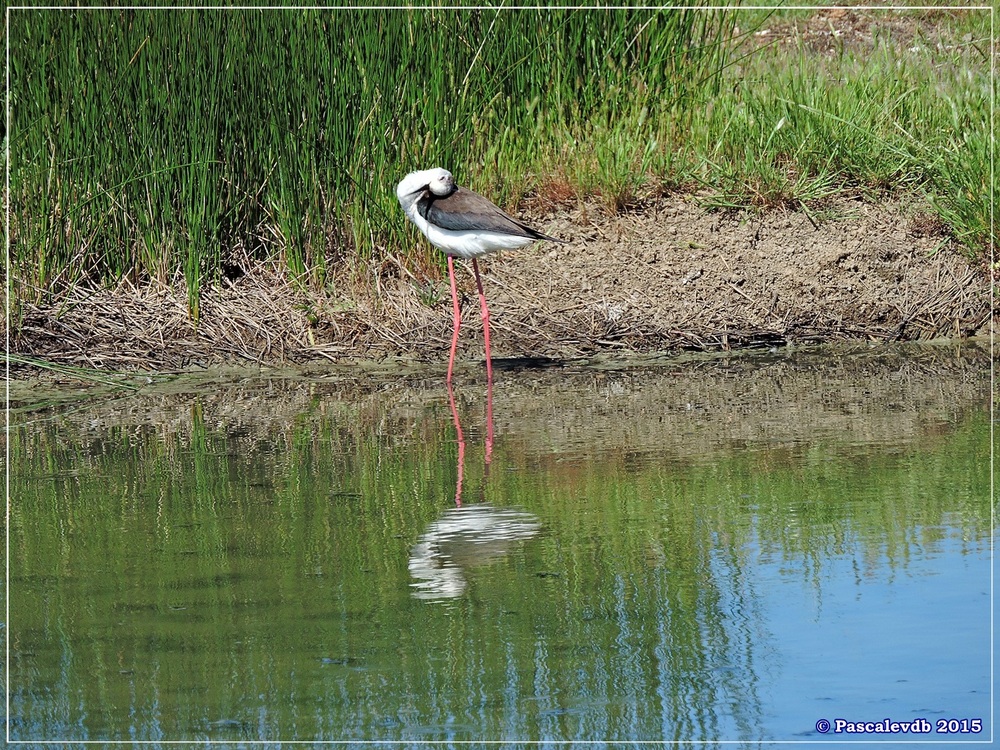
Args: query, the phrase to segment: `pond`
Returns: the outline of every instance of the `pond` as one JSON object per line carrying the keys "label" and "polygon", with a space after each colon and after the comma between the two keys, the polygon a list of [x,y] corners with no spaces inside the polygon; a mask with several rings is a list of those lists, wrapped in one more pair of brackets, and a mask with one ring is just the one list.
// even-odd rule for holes
{"label": "pond", "polygon": [[991,737],[991,546],[989,352],[969,343],[914,347],[851,347],[565,363],[499,362],[489,390],[480,367],[467,363],[450,392],[438,366],[310,368],[289,372],[215,372],[154,381],[127,395],[46,393],[32,384],[12,388],[10,450],[10,739],[17,740],[232,741],[380,740],[385,742],[738,740],[752,747],[788,740],[985,740]]}

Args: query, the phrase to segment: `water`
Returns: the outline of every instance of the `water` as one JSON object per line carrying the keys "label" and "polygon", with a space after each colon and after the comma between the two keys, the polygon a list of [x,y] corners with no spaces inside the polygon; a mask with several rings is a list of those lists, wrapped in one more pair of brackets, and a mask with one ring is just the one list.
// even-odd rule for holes
{"label": "water", "polygon": [[453,403],[437,370],[213,374],[144,386],[136,395],[110,397],[16,387],[12,404],[10,552],[10,734],[18,740],[378,740],[407,742],[482,740],[739,740],[752,747],[784,740],[858,739],[859,735],[817,731],[818,720],[929,722],[921,740],[991,738],[990,629],[989,364],[979,347],[942,347],[832,350],[602,363],[535,370],[501,364],[490,396],[475,367],[458,374]]}

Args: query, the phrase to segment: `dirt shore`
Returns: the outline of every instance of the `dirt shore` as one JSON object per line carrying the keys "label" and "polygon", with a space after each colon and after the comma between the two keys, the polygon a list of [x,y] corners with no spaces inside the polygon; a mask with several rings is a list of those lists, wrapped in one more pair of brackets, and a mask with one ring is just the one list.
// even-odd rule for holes
{"label": "dirt shore", "polygon": [[[969,263],[930,215],[910,200],[879,205],[842,198],[811,214],[776,209],[762,214],[705,211],[691,196],[669,196],[613,216],[597,205],[549,206],[529,202],[518,212],[566,245],[542,244],[493,256],[481,264],[492,313],[494,356],[562,358],[611,351],[715,350],[843,340],[895,341],[988,334],[994,315],[989,269]],[[452,326],[447,279],[444,273],[414,274],[391,260],[343,271],[333,279],[332,293],[311,291],[292,284],[269,268],[243,268],[203,295],[198,325],[188,318],[186,291],[179,285],[122,286],[114,290],[78,290],[55,307],[26,306],[21,328],[12,335],[12,351],[61,363],[102,368],[168,370],[237,362],[272,364],[401,357],[435,360],[446,359]],[[471,273],[460,272],[463,313],[462,359],[483,357],[477,297]]]}

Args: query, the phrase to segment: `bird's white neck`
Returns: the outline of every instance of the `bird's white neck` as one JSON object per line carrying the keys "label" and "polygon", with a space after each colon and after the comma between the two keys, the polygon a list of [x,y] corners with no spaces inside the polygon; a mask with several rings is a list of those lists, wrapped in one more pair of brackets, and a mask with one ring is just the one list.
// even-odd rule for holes
{"label": "bird's white neck", "polygon": [[417,204],[419,200],[423,195],[423,191],[411,192],[403,192],[403,183],[402,182],[396,192],[400,204],[408,218],[417,226],[419,230],[425,234],[427,233],[428,223],[425,218],[421,216],[417,208]]}

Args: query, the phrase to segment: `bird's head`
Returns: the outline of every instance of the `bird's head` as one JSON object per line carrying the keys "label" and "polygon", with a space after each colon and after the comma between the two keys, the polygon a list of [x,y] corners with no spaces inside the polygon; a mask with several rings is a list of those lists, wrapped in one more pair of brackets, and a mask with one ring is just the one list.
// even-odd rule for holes
{"label": "bird's head", "polygon": [[454,192],[457,188],[453,176],[448,170],[440,168],[431,169],[413,172],[405,176],[397,186],[396,193],[400,202],[405,206],[416,201],[425,190],[429,190],[435,196],[444,197]]}

